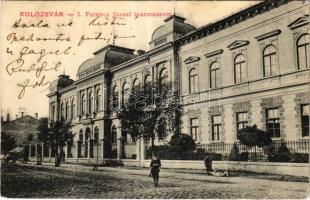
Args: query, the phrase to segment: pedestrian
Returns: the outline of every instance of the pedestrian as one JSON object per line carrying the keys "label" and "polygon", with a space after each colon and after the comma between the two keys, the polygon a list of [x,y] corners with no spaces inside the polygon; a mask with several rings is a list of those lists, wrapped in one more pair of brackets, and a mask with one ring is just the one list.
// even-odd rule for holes
{"label": "pedestrian", "polygon": [[154,183],[154,187],[158,187],[159,178],[159,174],[161,165],[161,162],[159,158],[155,155],[153,157],[150,165],[151,169],[150,172],[151,170],[151,176],[153,177]]}
{"label": "pedestrian", "polygon": [[212,170],[212,160],[210,155],[206,153],[205,157],[204,158],[204,162],[206,169],[207,174],[211,174],[210,173]]}

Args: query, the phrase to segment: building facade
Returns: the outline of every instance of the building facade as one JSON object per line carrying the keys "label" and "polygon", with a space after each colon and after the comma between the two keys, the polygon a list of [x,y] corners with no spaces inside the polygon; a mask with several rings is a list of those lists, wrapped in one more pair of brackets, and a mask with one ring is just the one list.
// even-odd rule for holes
{"label": "building facade", "polygon": [[107,46],[95,52],[93,57],[82,63],[78,70],[75,82],[66,75],[60,75],[58,79],[53,82],[48,95],[49,101],[49,115],[50,121],[64,119],[73,122],[73,144],[67,147],[67,157],[76,159],[107,158],[116,156],[120,158],[125,150],[127,158],[141,158],[142,154],[140,150],[139,141],[133,140],[128,136],[122,135],[120,124],[115,112],[111,110],[112,98],[117,99],[116,104],[121,105],[132,87],[162,80],[171,81],[179,92],[184,110],[181,131],[192,136],[197,143],[204,144],[236,141],[237,130],[249,125],[256,124],[259,128],[272,134],[274,139],[309,140],[309,69],[310,65],[309,52],[309,2],[297,1],[278,0],[262,2],[218,21],[198,28],[186,23],[184,18],[174,15],[164,20],[164,24],[154,31],[150,43],[150,50],[146,52],[112,45]]}

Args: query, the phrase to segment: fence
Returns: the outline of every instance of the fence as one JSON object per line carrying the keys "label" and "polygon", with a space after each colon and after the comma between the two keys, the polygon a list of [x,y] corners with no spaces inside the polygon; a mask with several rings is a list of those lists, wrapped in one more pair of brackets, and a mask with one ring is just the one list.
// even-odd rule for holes
{"label": "fence", "polygon": [[[304,158],[297,158],[300,159],[307,159],[309,152],[309,140],[291,141],[286,141],[276,140],[278,141],[273,141],[271,145],[266,147],[249,147],[238,142],[234,143],[222,143],[200,144],[196,145],[196,149],[199,151],[203,151],[209,153],[217,155],[217,159],[224,160],[228,160],[233,147],[235,145],[237,146],[241,157],[243,156],[245,157],[240,160],[268,161],[272,161],[273,157],[279,149],[281,145],[287,148],[287,155],[283,152],[278,153],[278,158],[274,158],[276,162],[276,160],[286,159],[297,160],[293,156],[301,156]],[[283,158],[286,156],[292,156],[289,158]]]}

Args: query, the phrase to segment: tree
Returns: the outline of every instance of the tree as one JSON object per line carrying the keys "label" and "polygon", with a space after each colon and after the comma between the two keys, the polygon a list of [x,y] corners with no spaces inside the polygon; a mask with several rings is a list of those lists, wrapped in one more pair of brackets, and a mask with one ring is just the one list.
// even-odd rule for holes
{"label": "tree", "polygon": [[1,153],[3,154],[7,154],[8,152],[16,147],[16,142],[15,138],[8,134],[4,132],[2,132],[1,135]]}
{"label": "tree", "polygon": [[71,141],[72,137],[72,133],[71,128],[72,127],[71,122],[66,122],[66,121],[62,119],[59,121],[51,122],[48,126],[48,122],[47,118],[40,118],[38,128],[38,139],[43,142],[45,143],[54,144],[56,149],[56,153],[55,158],[56,156],[55,162],[55,166],[57,166],[56,162],[58,157],[64,155],[63,148],[67,143]]}
{"label": "tree", "polygon": [[[255,147],[255,146],[260,147],[268,146],[272,143],[271,136],[271,135],[257,128],[258,127],[254,124],[253,126],[248,126],[242,129],[237,132],[237,139],[243,144],[249,147]],[[255,149],[255,156],[256,154],[256,148]]]}
{"label": "tree", "polygon": [[173,147],[174,150],[178,152],[185,152],[192,151],[196,149],[196,145],[195,142],[191,136],[187,134],[174,134],[171,138],[171,139],[169,143],[170,146]]}
{"label": "tree", "polygon": [[229,156],[229,160],[232,161],[239,161],[240,159],[240,154],[239,149],[236,143],[234,143],[230,153]]}
{"label": "tree", "polygon": [[[166,131],[168,132],[179,133],[180,119],[177,118],[181,115],[181,107],[179,103],[179,97],[177,91],[172,92],[172,86],[170,83],[162,84],[156,84],[150,85],[152,84],[147,84],[143,87],[135,87],[133,91],[129,95],[127,102],[122,105],[121,109],[117,110],[116,108],[118,118],[120,119],[122,131],[132,136],[133,138],[144,137],[151,140],[152,150],[154,150],[154,143],[155,135],[158,134],[158,131]],[[164,119],[166,123],[159,123],[163,121],[162,119]]]}

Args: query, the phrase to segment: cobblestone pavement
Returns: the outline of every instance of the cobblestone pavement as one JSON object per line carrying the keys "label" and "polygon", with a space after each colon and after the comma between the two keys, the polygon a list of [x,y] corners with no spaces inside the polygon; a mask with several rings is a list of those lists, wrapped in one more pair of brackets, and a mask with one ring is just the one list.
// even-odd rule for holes
{"label": "cobblestone pavement", "polygon": [[178,199],[185,198],[251,198],[255,199],[260,198],[269,199],[273,198],[280,199],[306,198],[308,196],[309,186],[307,182],[298,182],[278,181],[258,179],[242,177],[215,177],[198,174],[178,173],[163,169],[161,171],[160,186],[154,189],[151,177],[146,176],[149,174],[148,169],[130,169],[106,167],[100,167],[98,171],[92,171],[92,167],[83,166],[65,165],[59,168],[45,165],[41,166],[34,166],[33,164],[21,165],[11,165],[2,165],[1,172],[1,195],[6,197],[59,198],[159,198],[174,198]]}

